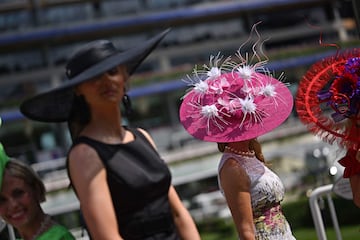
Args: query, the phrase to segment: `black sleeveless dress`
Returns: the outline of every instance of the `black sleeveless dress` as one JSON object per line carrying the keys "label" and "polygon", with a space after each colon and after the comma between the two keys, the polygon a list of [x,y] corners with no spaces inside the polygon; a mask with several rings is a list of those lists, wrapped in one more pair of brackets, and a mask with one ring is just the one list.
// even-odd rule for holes
{"label": "black sleeveless dress", "polygon": [[167,166],[156,151],[141,132],[137,129],[127,128],[127,130],[132,132],[134,136],[134,141],[124,144],[107,144],[82,136],[75,140],[73,146],[82,143],[87,144],[96,150],[106,169],[107,173],[107,180],[116,214],[120,235],[126,240],[153,240],[157,239],[166,240],[175,240],[180,239],[176,231],[168,199],[168,193],[171,182],[171,175]]}

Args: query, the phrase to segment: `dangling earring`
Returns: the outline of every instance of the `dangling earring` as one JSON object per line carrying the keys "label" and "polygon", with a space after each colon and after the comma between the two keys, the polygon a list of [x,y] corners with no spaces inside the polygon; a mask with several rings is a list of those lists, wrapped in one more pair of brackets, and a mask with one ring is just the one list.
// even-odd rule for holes
{"label": "dangling earring", "polygon": [[122,99],[123,105],[124,103],[125,112],[127,116],[131,115],[132,111],[132,109],[130,97],[126,94],[125,93]]}

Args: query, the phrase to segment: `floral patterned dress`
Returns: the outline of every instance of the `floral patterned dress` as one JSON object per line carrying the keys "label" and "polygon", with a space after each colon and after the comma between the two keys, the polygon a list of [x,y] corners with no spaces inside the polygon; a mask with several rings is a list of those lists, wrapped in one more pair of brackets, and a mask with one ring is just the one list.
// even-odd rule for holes
{"label": "floral patterned dress", "polygon": [[[279,177],[261,162],[254,157],[245,157],[230,153],[224,153],[219,164],[218,173],[226,161],[230,158],[235,159],[238,163],[247,173],[251,182],[250,190],[251,196],[251,201],[253,212],[255,231],[255,240],[294,240],[295,238],[292,233],[288,222],[282,212],[280,204],[284,197],[284,187]],[[218,180],[221,192],[223,192],[220,182],[220,176]]]}

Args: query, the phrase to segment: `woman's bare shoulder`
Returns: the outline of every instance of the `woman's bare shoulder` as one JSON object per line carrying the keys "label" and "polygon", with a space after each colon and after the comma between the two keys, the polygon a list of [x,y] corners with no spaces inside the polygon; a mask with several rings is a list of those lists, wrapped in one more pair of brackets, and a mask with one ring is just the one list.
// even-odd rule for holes
{"label": "woman's bare shoulder", "polygon": [[90,146],[89,145],[80,143],[72,148],[68,154],[68,158],[70,169],[83,170],[86,166],[86,170],[89,172],[92,170],[98,170],[103,167],[102,163],[95,149],[94,149]]}
{"label": "woman's bare shoulder", "polygon": [[141,128],[137,128],[137,130],[141,132],[148,140],[155,149],[156,149],[156,145],[150,134],[145,130]]}
{"label": "woman's bare shoulder", "polygon": [[[227,182],[233,184],[238,184],[243,185],[244,183],[247,187],[250,183],[250,180],[248,175],[245,169],[238,163],[236,159],[232,158],[228,158],[230,159],[227,159],[222,168],[220,172],[220,176],[222,180],[223,183]],[[236,179],[236,181],[233,180]]]}

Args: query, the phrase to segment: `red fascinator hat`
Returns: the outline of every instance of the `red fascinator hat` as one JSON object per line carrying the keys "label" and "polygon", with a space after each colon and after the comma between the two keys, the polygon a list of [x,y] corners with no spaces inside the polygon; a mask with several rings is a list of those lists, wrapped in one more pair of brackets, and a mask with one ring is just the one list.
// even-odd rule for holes
{"label": "red fascinator hat", "polygon": [[352,49],[321,60],[310,67],[300,82],[296,98],[296,109],[300,119],[308,128],[313,133],[318,136],[324,141],[330,143],[337,143],[342,147],[350,149],[358,149],[360,141],[360,116],[359,112],[360,108],[360,49]]}
{"label": "red fascinator hat", "polygon": [[[266,61],[250,65],[246,53],[246,58],[242,57],[239,50],[236,55],[238,61],[234,61],[229,57],[223,61],[219,55],[210,57],[210,65],[201,70],[194,69],[193,75],[188,77],[188,83],[192,88],[184,95],[182,103],[180,107],[180,120],[185,129],[193,136],[201,140],[212,142],[233,142],[246,140],[254,138],[264,134],[272,130],[281,124],[289,115],[292,109],[293,103],[293,99],[291,93],[285,84],[274,78],[264,66]],[[255,58],[258,58],[255,52]]]}

